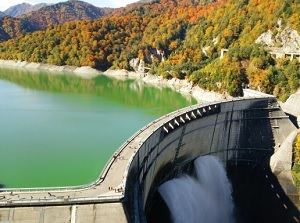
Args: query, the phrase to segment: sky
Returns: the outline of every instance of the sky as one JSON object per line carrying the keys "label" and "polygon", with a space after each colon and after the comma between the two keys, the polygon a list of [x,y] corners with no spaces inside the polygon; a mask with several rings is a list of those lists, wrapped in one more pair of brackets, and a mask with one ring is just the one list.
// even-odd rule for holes
{"label": "sky", "polygon": [[[109,7],[114,8],[126,6],[126,5],[137,1],[139,0],[82,0],[84,1],[94,5],[94,6],[101,7]],[[0,11],[4,11],[10,7],[25,2],[32,4],[45,3],[57,3],[67,1],[65,0],[1,0],[0,7]]]}

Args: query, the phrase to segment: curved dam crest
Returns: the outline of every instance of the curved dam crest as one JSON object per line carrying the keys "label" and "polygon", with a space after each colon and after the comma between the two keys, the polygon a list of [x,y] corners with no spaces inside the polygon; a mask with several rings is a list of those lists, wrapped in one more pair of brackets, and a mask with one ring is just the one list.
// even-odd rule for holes
{"label": "curved dam crest", "polygon": [[[211,155],[216,156],[229,168],[237,168],[241,166],[253,169],[260,167],[259,172],[269,171],[271,156],[281,150],[283,143],[290,133],[297,130],[288,117],[281,109],[277,101],[272,97],[263,98],[239,99],[192,106],[174,112],[160,118],[146,126],[125,142],[109,161],[97,181],[89,185],[71,188],[46,188],[38,190],[34,189],[4,190],[0,193],[0,221],[23,222],[27,220],[43,222],[100,222],[104,220],[108,222],[151,222],[152,209],[155,205],[155,198],[159,185],[171,179],[191,170],[191,164],[198,156]],[[293,203],[285,199],[282,205],[286,214],[282,214],[281,222],[296,222],[300,220],[299,213]],[[273,178],[271,185],[278,189],[274,195],[285,196],[295,192],[293,188],[289,190],[274,183],[277,179]],[[285,181],[287,186],[292,186],[291,182]],[[290,195],[295,199],[299,196],[295,194]],[[280,155],[276,160],[281,160]],[[268,175],[268,180],[272,177]]]}

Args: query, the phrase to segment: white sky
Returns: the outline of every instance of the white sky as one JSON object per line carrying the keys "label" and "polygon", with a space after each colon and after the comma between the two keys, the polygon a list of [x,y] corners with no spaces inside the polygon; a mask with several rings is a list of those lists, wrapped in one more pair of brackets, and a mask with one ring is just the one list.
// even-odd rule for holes
{"label": "white sky", "polygon": [[[137,1],[139,0],[82,0],[84,1],[99,7],[109,7],[114,8],[126,6],[126,5]],[[1,0],[0,5],[0,11],[4,11],[10,7],[25,2],[32,4],[45,3],[55,3],[64,2],[67,0]]]}

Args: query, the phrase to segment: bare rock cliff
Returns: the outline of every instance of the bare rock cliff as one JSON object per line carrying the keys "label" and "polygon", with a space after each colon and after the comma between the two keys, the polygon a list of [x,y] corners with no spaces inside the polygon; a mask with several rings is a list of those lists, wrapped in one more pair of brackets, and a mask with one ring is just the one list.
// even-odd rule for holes
{"label": "bare rock cliff", "polygon": [[295,52],[300,52],[300,36],[297,31],[293,29],[290,27],[286,27],[282,31],[280,27],[277,31],[277,34],[275,34],[270,30],[260,35],[258,39],[254,43],[261,44],[270,48],[271,49],[281,50],[281,51],[286,53]]}

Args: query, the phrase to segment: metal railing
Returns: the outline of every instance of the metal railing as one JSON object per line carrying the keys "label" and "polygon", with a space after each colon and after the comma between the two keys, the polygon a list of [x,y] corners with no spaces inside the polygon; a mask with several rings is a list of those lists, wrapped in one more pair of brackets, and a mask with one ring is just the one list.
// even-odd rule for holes
{"label": "metal railing", "polygon": [[[128,146],[131,143],[143,132],[147,131],[151,127],[160,122],[161,122],[151,133],[142,140],[144,140],[139,146],[143,145],[151,136],[153,132],[157,131],[160,128],[167,127],[172,130],[170,123],[176,124],[175,119],[179,117],[186,115],[185,120],[187,122],[202,116],[198,111],[198,109],[209,108],[213,106],[217,113],[218,112],[220,104],[225,103],[236,101],[251,100],[261,98],[259,97],[257,98],[247,99],[241,98],[237,98],[229,100],[225,100],[212,103],[206,103],[194,105],[174,111],[159,118],[148,124],[138,131],[121,145],[117,151],[113,154],[109,160],[105,165],[98,178],[93,182],[86,184],[78,186],[54,187],[26,188],[4,188],[0,189],[0,193],[3,192],[30,192],[39,193],[51,191],[74,191],[78,190],[89,189],[99,185],[105,180],[111,168],[118,157]],[[4,200],[8,204],[18,204],[39,203],[41,204],[46,202],[47,204],[52,203],[68,203],[93,202],[98,201],[96,202],[111,200],[119,200],[125,195],[118,195],[120,194],[112,196],[98,196],[94,197],[62,198],[58,197],[51,199],[26,199],[26,201],[22,200]],[[134,156],[138,153],[133,153],[131,158],[129,159],[124,175],[124,181],[121,180],[120,183],[123,182],[124,190],[125,191],[126,184],[126,180],[130,166],[134,159]],[[0,206],[4,203],[0,198]],[[137,152],[139,149],[137,147]]]}

